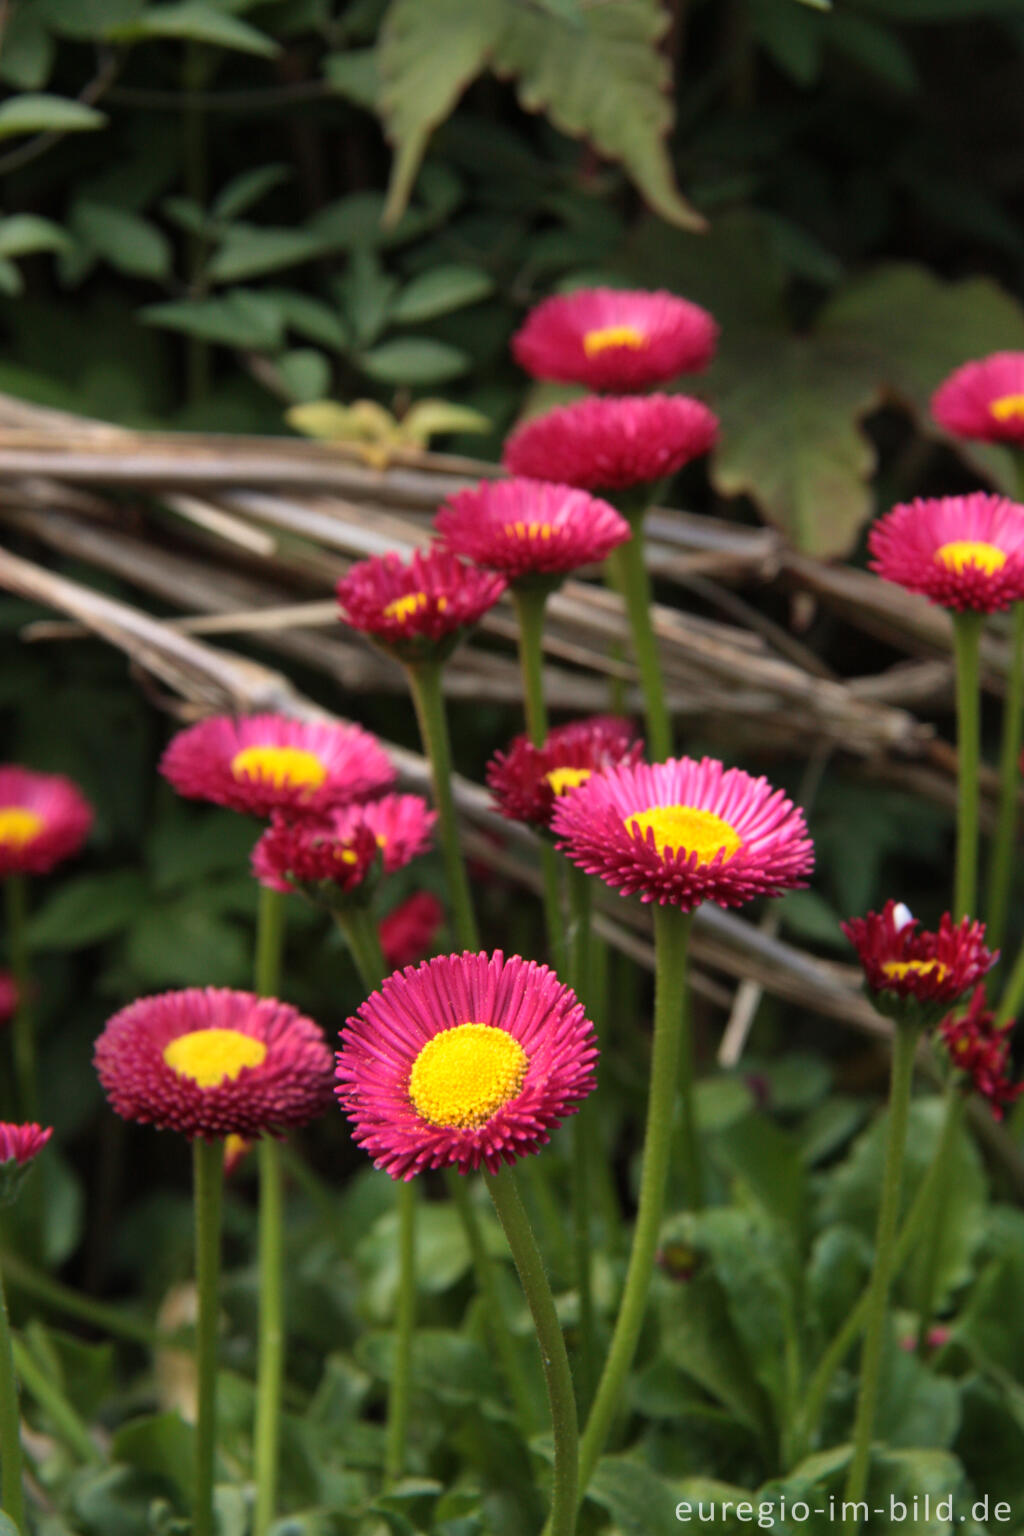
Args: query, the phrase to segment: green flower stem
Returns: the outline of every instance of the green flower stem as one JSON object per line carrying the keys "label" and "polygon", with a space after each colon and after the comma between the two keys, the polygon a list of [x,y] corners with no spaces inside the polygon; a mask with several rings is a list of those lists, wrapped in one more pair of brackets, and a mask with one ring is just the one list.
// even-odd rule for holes
{"label": "green flower stem", "polygon": [[1012,971],[1006,983],[997,1012],[997,1022],[1003,1025],[1015,1020],[1024,1000],[1024,944],[1019,951]]}
{"label": "green flower stem", "polygon": [[0,1507],[9,1517],[19,1533],[27,1534],[24,1505],[19,1403],[17,1385],[14,1371],[13,1344],[2,1280],[0,1278]]}
{"label": "green flower stem", "polygon": [[[809,1451],[814,1430],[820,1422],[826,1399],[834,1377],[865,1326],[873,1290],[869,1283],[849,1312],[841,1328],[827,1347],[803,1392],[803,1409],[794,1460],[798,1461]],[[962,1118],[965,1100],[962,1094],[958,1093],[949,1099],[936,1153],[919,1187],[897,1238],[893,1256],[892,1279],[898,1278],[912,1252],[916,1251],[927,1220],[942,1192],[942,1172],[948,1161]]]}
{"label": "green flower stem", "polygon": [[221,1223],[224,1147],[222,1140],[208,1142],[198,1137],[193,1143],[194,1163],[196,1267],[198,1310],[196,1336],[198,1404],[196,1446],[194,1536],[214,1536],[213,1491],[217,1432],[216,1413]]}
{"label": "green flower stem", "polygon": [[9,875],[4,883],[11,973],[17,990],[18,1001],[11,1027],[19,1116],[27,1122],[38,1118],[38,1095],[35,1032],[32,1002],[32,981],[27,936],[28,890],[25,876]]}
{"label": "green flower stem", "polygon": [[678,1085],[688,944],[692,917],[673,906],[654,905],[656,964],[654,1034],[639,1205],[626,1281],[613,1338],[582,1439],[580,1454],[580,1488],[584,1491],[605,1446],[640,1335],[650,1285],[662,1217],[672,1136],[673,1111]]}
{"label": "green flower stem", "polygon": [[547,1277],[511,1167],[496,1174],[485,1174],[485,1180],[510,1248],[536,1330],[548,1394],[554,1441],[554,1470],[552,1503],[548,1528],[552,1536],[573,1536],[576,1526],[578,1463],[578,1430],[573,1381],[561,1328]]}
{"label": "green flower stem", "polygon": [[[527,586],[513,589],[512,595],[519,624],[519,652],[524,692],[524,703],[528,735],[535,746],[543,746],[549,730],[544,690],[543,671],[543,628],[548,593],[544,588]],[[552,845],[543,838],[540,842],[540,855],[543,879],[543,901],[546,927],[552,964],[556,971],[561,972],[566,960],[559,881],[559,861]]]}
{"label": "green flower stem", "polygon": [[77,1318],[95,1327],[100,1331],[149,1348],[154,1348],[171,1340],[172,1334],[162,1335],[155,1327],[135,1318],[118,1308],[107,1306],[75,1291],[37,1270],[27,1260],[9,1250],[4,1256],[4,1271],[8,1284],[58,1311]]}
{"label": "green flower stem", "polygon": [[477,952],[480,946],[476,921],[465,867],[459,843],[456,817],[451,785],[452,765],[449,735],[441,686],[441,666],[435,660],[409,665],[406,669],[424,747],[431,769],[442,854],[445,866],[457,942],[464,949]]}
{"label": "green flower stem", "polygon": [[918,1029],[897,1023],[893,1034],[887,1146],[875,1247],[875,1258],[867,1309],[866,1327],[860,1366],[860,1387],[853,1434],[853,1453],[845,1491],[846,1502],[863,1500],[866,1490],[892,1272],[902,1184],[904,1158]]}
{"label": "green flower stem", "polygon": [[610,555],[608,565],[615,586],[624,599],[631,630],[633,645],[643,693],[650,759],[655,762],[666,760],[672,753],[672,730],[666,702],[663,676],[652,621],[652,595],[650,582],[644,559],[643,515],[634,515],[631,519],[632,537]]}
{"label": "green flower stem", "polygon": [[86,1425],[71,1403],[21,1340],[15,1337],[12,1341],[13,1356],[18,1375],[25,1389],[47,1414],[65,1445],[82,1461],[89,1463],[100,1463],[103,1458]]}
{"label": "green flower stem", "polygon": [[917,1353],[922,1357],[927,1356],[929,1335],[937,1298],[945,1212],[944,1207],[949,1180],[949,1165],[964,1098],[960,1083],[954,1074],[946,1091],[946,1110],[941,1137],[930,1171],[933,1175],[931,1197],[928,1203],[926,1230],[921,1251],[918,1331],[917,1336]]}
{"label": "green flower stem", "polygon": [[1022,730],[1024,719],[1024,602],[1017,602],[1013,608],[1011,661],[1003,713],[999,801],[996,824],[990,856],[986,944],[993,950],[1001,947],[1005,933],[1015,852]]}
{"label": "green flower stem", "polygon": [[[590,1192],[595,1161],[593,1126],[590,1102],[585,1100],[572,1121],[572,1193],[574,1228],[574,1275],[579,1301],[579,1347],[576,1359],[576,1373],[581,1408],[589,1406],[594,1382],[596,1352],[596,1333],[591,1264],[592,1225]],[[592,882],[585,873],[569,862],[567,866],[570,904],[570,982],[589,1013],[589,999],[592,987],[591,936]]]}
{"label": "green flower stem", "polygon": [[[262,1136],[258,1149],[260,1178],[258,1240],[259,1302],[257,1390],[254,1442],[254,1536],[265,1536],[275,1518],[285,1343],[284,1316],[283,1237],[284,1215],[283,1176],[280,1145],[273,1136]],[[285,895],[260,885],[255,965],[255,990],[260,996],[273,997],[279,992],[285,928]]]}
{"label": "green flower stem", "polygon": [[[385,1469],[388,1480],[396,1480],[403,1475],[406,1464],[412,1369],[412,1355],[416,1318],[416,1223],[417,1189],[414,1181],[402,1181],[396,1187],[398,1226],[399,1275],[395,1314],[395,1351],[388,1405]],[[348,943],[364,986],[369,992],[379,987],[386,973],[376,921],[371,909],[353,906],[337,910],[336,917]]]}
{"label": "green flower stem", "polygon": [[972,612],[953,613],[953,629],[956,672],[958,737],[958,805],[954,919],[975,915],[977,878],[980,741],[980,675],[979,654],[984,615]]}

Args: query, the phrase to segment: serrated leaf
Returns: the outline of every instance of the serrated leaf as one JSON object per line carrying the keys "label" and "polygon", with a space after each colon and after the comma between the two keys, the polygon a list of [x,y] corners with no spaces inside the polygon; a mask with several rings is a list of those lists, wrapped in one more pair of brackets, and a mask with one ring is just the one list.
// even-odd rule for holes
{"label": "serrated leaf", "polygon": [[399,337],[384,343],[360,356],[357,361],[363,372],[382,383],[413,386],[439,383],[459,376],[468,370],[471,361],[465,353],[445,343],[424,337]]}
{"label": "serrated leaf", "polygon": [[97,130],[108,121],[104,114],[79,102],[48,94],[29,93],[11,97],[0,106],[0,140],[23,134],[53,131],[64,133]]}
{"label": "serrated leaf", "polygon": [[159,281],[170,275],[173,259],[170,243],[160,229],[139,215],[117,207],[82,200],[76,204],[71,213],[71,226],[83,243],[116,270],[129,276],[144,277]]}
{"label": "serrated leaf", "polygon": [[65,231],[51,220],[30,214],[15,214],[0,220],[0,254],[4,257],[18,257],[42,251],[61,251],[70,248],[72,243]]}
{"label": "serrated leaf", "polygon": [[448,313],[474,303],[490,295],[494,289],[493,279],[480,268],[447,264],[427,271],[412,279],[396,298],[392,307],[391,318],[400,323],[416,323]]}
{"label": "serrated leaf", "polygon": [[209,44],[236,51],[267,57],[273,56],[281,50],[273,39],[228,12],[203,3],[199,0],[180,0],[180,2],[153,7],[111,34],[116,40],[130,41],[151,37],[175,38]]}

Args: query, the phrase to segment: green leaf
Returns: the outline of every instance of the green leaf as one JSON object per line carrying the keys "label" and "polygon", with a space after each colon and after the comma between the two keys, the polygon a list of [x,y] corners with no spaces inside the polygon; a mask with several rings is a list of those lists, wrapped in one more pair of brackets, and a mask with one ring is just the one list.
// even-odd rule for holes
{"label": "green leaf", "polygon": [[275,163],[248,170],[235,177],[224,187],[215,200],[211,210],[214,218],[220,220],[231,220],[249,210],[272,190],[291,179],[292,171],[285,163]]}
{"label": "green leaf", "polygon": [[139,915],[128,935],[125,952],[127,962],[143,984],[151,987],[197,985],[238,986],[249,972],[249,946],[241,930],[229,921],[216,918],[192,898],[160,907],[151,903]]}
{"label": "green leaf", "polygon": [[225,297],[200,300],[186,300],[150,306],[140,312],[144,323],[176,330],[229,346],[262,350],[276,350],[283,342],[284,319],[277,306],[267,296],[235,289]]}
{"label": "green leaf", "polygon": [[24,285],[22,277],[16,265],[6,257],[0,257],[0,291],[12,297],[19,296],[23,291]]}
{"label": "green leaf", "polygon": [[270,37],[228,12],[203,3],[199,0],[180,0],[180,2],[152,7],[127,24],[118,28],[111,34],[117,41],[132,41],[152,37],[175,38],[214,45],[231,50],[267,57],[275,56],[280,50],[279,45]]}
{"label": "green leaf", "polygon": [[749,1114],[733,1124],[716,1138],[714,1152],[742,1181],[767,1212],[785,1224],[795,1235],[801,1232],[806,1219],[808,1191],[802,1162],[797,1144],[793,1138],[763,1115]]}
{"label": "green leaf", "polygon": [[0,257],[18,257],[42,251],[61,251],[70,248],[72,242],[61,227],[48,219],[33,214],[16,214],[0,220]]}
{"label": "green leaf", "polygon": [[129,276],[144,277],[159,281],[170,275],[173,257],[169,241],[157,227],[139,215],[120,208],[82,200],[76,203],[71,214],[71,227],[85,245],[117,270]]}
{"label": "green leaf", "polygon": [[354,421],[349,408],[331,400],[323,399],[301,403],[287,411],[287,422],[297,431],[314,439],[327,442],[341,442],[358,440],[366,435],[358,421]]}
{"label": "green leaf", "polygon": [[779,5],[776,0],[751,0],[748,9],[754,36],[783,72],[800,85],[807,86],[815,82],[820,72],[822,47],[826,35],[820,6],[814,8]]}
{"label": "green leaf", "polygon": [[380,81],[376,48],[364,48],[328,55],[324,62],[325,77],[334,91],[356,105],[372,111],[376,109],[380,92]]}
{"label": "green leaf", "polygon": [[104,114],[79,102],[48,94],[27,93],[11,97],[0,106],[0,140],[18,135],[51,132],[66,133],[95,130],[105,125],[107,120]]}
{"label": "green leaf", "polygon": [[348,346],[348,335],[337,309],[321,300],[290,290],[268,288],[261,291],[264,298],[274,304],[281,313],[288,328],[317,346],[331,348],[344,354]]}
{"label": "green leaf", "polygon": [[322,396],[330,386],[331,374],[331,363],[322,353],[312,348],[299,348],[290,351],[275,359],[275,366],[291,398],[297,402],[315,401]]}
{"label": "green leaf", "polygon": [[647,1467],[624,1456],[606,1456],[597,1465],[587,1489],[587,1497],[606,1509],[624,1536],[650,1536],[654,1532],[675,1530],[677,1525],[675,1514],[678,1497],[671,1487]]}
{"label": "green leaf", "polygon": [[164,1480],[180,1489],[191,1505],[194,1497],[195,1428],[183,1420],[177,1413],[168,1412],[130,1421],[119,1429],[113,1438],[112,1453],[114,1459],[157,1478]]}
{"label": "green leaf", "polygon": [[494,283],[490,276],[480,268],[453,265],[433,268],[413,279],[399,294],[392,307],[391,316],[393,320],[402,323],[415,323],[434,318],[477,302],[493,293]]}
{"label": "green leaf", "polygon": [[231,283],[302,264],[322,255],[329,247],[327,242],[306,230],[268,227],[246,224],[235,224],[229,228],[222,244],[208,266],[208,276],[214,282]]}
{"label": "green leaf", "polygon": [[424,399],[416,402],[403,417],[400,424],[401,437],[426,447],[433,436],[446,433],[484,433],[490,430],[493,424],[488,417],[470,408],[439,399]]}
{"label": "green leaf", "polygon": [[429,385],[444,382],[465,373],[470,365],[470,359],[464,352],[445,343],[428,338],[397,337],[361,355],[357,360],[362,371],[379,382],[398,385]]}
{"label": "green leaf", "polygon": [[722,1289],[712,1273],[699,1271],[675,1293],[664,1297],[661,1312],[661,1337],[663,1353],[734,1415],[737,1420],[759,1435],[766,1434],[769,1413],[763,1391],[753,1377],[748,1359],[731,1320]]}
{"label": "green leaf", "polygon": [[21,4],[9,12],[0,53],[0,78],[19,91],[38,91],[47,83],[52,69],[55,50],[54,40],[38,13]]}
{"label": "green leaf", "polygon": [[30,922],[28,935],[30,946],[35,949],[72,950],[87,946],[121,932],[133,922],[145,902],[145,882],[136,870],[123,870],[104,874],[77,876],[66,881],[36,912]]}

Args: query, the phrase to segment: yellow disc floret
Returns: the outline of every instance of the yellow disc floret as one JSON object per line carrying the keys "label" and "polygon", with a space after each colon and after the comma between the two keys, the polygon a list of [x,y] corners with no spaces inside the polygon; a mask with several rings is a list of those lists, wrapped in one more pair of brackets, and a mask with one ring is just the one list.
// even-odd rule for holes
{"label": "yellow disc floret", "polygon": [[518,521],[504,525],[504,531],[507,537],[522,540],[529,538],[533,539],[550,540],[554,535],[556,531],[552,524],[544,522],[529,522]]}
{"label": "yellow disc floret", "polygon": [[179,1076],[188,1078],[204,1089],[215,1087],[226,1081],[234,1081],[244,1068],[260,1066],[266,1058],[267,1048],[263,1042],[239,1031],[227,1028],[208,1028],[184,1034],[171,1041],[165,1048],[163,1054],[164,1061]]}
{"label": "yellow disc floret", "polygon": [[37,837],[44,829],[44,819],[37,813],[27,808],[16,806],[0,807],[0,843],[17,848],[23,847]]}
{"label": "yellow disc floret", "polygon": [[[394,600],[383,609],[384,616],[402,621],[409,619],[426,608],[429,599],[425,592],[420,591],[404,595]],[[437,608],[439,612],[443,612],[447,605],[447,598],[443,595],[437,599]]]}
{"label": "yellow disc floret", "polygon": [[591,777],[592,769],[582,767],[561,767],[552,770],[545,774],[545,778],[556,796],[560,796],[586,782]]}
{"label": "yellow disc floret", "polygon": [[993,400],[989,406],[990,413],[999,422],[1006,422],[1017,419],[1024,419],[1024,393],[1016,393]]}
{"label": "yellow disc floret", "polygon": [[584,351],[587,357],[591,357],[611,348],[628,348],[634,350],[643,349],[647,344],[647,337],[635,327],[627,325],[619,325],[591,330],[585,333],[583,340]]}
{"label": "yellow disc floret", "polygon": [[236,754],[231,763],[231,773],[236,780],[255,780],[282,789],[288,788],[313,790],[319,788],[327,777],[327,770],[315,754],[299,748],[267,745],[248,747]]}
{"label": "yellow disc floret", "polygon": [[519,1094],[529,1061],[520,1043],[507,1031],[484,1023],[470,1022],[440,1032],[427,1042],[416,1058],[409,1078],[409,1096],[418,1114],[435,1126],[470,1129],[484,1125],[499,1109]]}
{"label": "yellow disc floret", "polygon": [[936,959],[896,961],[884,963],[881,967],[886,976],[896,980],[902,980],[910,976],[934,977],[935,981],[944,981],[949,973],[949,968],[942,962]]}
{"label": "yellow disc floret", "polygon": [[989,576],[999,570],[1006,564],[1007,557],[1005,552],[997,546],[984,541],[968,540],[957,540],[945,544],[935,551],[935,560],[956,574],[960,574],[969,566],[974,566]]}
{"label": "yellow disc floret", "polygon": [[742,839],[728,822],[711,811],[683,805],[652,806],[625,819],[626,829],[645,837],[648,830],[652,831],[657,852],[662,855],[669,851],[682,851],[689,855],[696,855],[698,865],[709,865],[720,853],[725,861],[729,859],[742,847]]}

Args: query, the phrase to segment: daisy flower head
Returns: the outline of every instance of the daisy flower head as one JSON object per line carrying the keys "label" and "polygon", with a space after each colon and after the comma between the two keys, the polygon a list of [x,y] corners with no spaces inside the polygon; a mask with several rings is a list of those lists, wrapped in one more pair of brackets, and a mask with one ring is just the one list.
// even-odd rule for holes
{"label": "daisy flower head", "polygon": [[967,439],[1024,447],[1024,352],[1003,351],[965,363],[946,379],[933,396],[930,408],[935,421],[949,433]]}
{"label": "daisy flower head", "polygon": [[337,808],[318,817],[277,814],[257,843],[252,856],[253,871],[262,884],[284,893],[298,889],[332,906],[352,892],[367,898],[375,882],[376,873],[392,874],[429,849],[436,814],[421,797],[410,794],[390,794],[377,800]]}
{"label": "daisy flower head", "polygon": [[523,423],[506,440],[502,460],[511,474],[553,480],[590,490],[612,492],[665,479],[710,450],[718,438],[718,419],[704,403],[686,396],[657,394],[634,397],[589,397],[557,408]]}
{"label": "daisy flower head", "polygon": [[994,612],[1004,610],[1024,597],[1024,508],[1002,496],[979,492],[961,496],[925,499],[897,505],[873,525],[868,538],[872,569],[881,577],[929,598],[933,603],[955,611]]}
{"label": "daisy flower head", "polygon": [[642,901],[674,905],[688,912],[707,900],[730,908],[754,898],[804,886],[813,866],[813,851],[802,812],[780,791],[738,769],[727,769],[717,760],[679,758],[653,765],[637,763],[595,774],[579,788],[557,800],[551,822],[560,850],[587,873],[597,875],[623,895],[639,895]]}
{"label": "daisy flower head", "polygon": [[711,314],[698,305],[665,291],[633,291],[599,287],[551,297],[536,305],[512,340],[512,350],[517,363],[535,378],[581,384],[592,390],[636,391],[704,368],[713,357],[719,329]]}
{"label": "daisy flower head", "polygon": [[438,535],[449,550],[489,569],[501,572],[512,585],[542,582],[552,586],[571,571],[603,560],[619,545],[631,537],[630,525],[613,507],[579,489],[542,480],[515,478],[485,482],[452,495],[434,519]]}
{"label": "daisy flower head", "polygon": [[19,1192],[30,1165],[52,1136],[52,1128],[43,1128],[35,1123],[18,1123],[0,1122],[0,1207],[13,1202]]}
{"label": "daisy flower head", "polygon": [[485,1166],[491,1173],[546,1144],[550,1131],[576,1110],[595,1085],[596,1043],[594,1031],[574,993],[548,967],[497,951],[493,955],[464,953],[442,956],[392,975],[360,1008],[341,1033],[342,1048],[337,1057],[337,1099],[354,1125],[354,1138],[394,1179],[408,1179],[428,1168],[453,1167],[464,1173]]}
{"label": "daisy flower head", "polygon": [[376,739],[357,725],[326,722],[309,722],[274,714],[255,714],[247,717],[209,717],[175,735],[163,755],[159,769],[181,796],[205,801],[263,818],[278,809],[316,813],[339,803],[380,792],[394,782],[395,770]]}
{"label": "daisy flower head", "polygon": [[80,850],[92,826],[93,810],[75,784],[64,776],[36,772],[16,765],[0,765],[0,877],[23,874],[43,875]]}
{"label": "daisy flower head", "polygon": [[1024,1091],[1024,1084],[1010,1079],[1012,1024],[999,1024],[994,1012],[987,1007],[985,984],[981,983],[975,990],[965,1014],[951,1013],[942,1022],[939,1031],[953,1067],[963,1075],[963,1081],[988,1101],[995,1119],[1002,1119],[1006,1107],[1014,1102]]}
{"label": "daisy flower head", "polygon": [[642,758],[644,746],[628,719],[602,714],[552,729],[542,747],[535,746],[526,734],[515,737],[505,752],[497,752],[487,766],[486,781],[500,813],[508,819],[549,829],[557,800],[588,780],[592,774],[623,763],[635,764]]}
{"label": "daisy flower head", "polygon": [[966,917],[956,924],[948,912],[944,914],[936,931],[923,930],[904,904],[888,900],[881,913],[869,912],[866,916],[841,923],[842,930],[857,952],[875,1008],[894,1020],[924,1027],[936,1025],[945,1013],[981,980],[999,957],[984,946],[985,925]]}
{"label": "daisy flower head", "polygon": [[318,1026],[294,1008],[275,999],[221,988],[191,988],[138,999],[110,1019],[95,1045],[94,1061],[102,1086],[115,1112],[125,1119],[210,1140],[236,1136],[251,1138],[299,1127],[320,1116],[331,1100],[331,1053]]}
{"label": "daisy flower head", "polygon": [[411,662],[449,655],[471,627],[498,601],[506,588],[503,576],[467,565],[448,550],[434,548],[415,552],[407,563],[395,552],[354,564],[336,588],[343,619],[400,660]]}
{"label": "daisy flower head", "polygon": [[392,969],[402,968],[420,959],[431,949],[444,920],[444,908],[436,896],[426,891],[419,891],[408,897],[381,920],[378,926],[378,935],[385,964]]}

